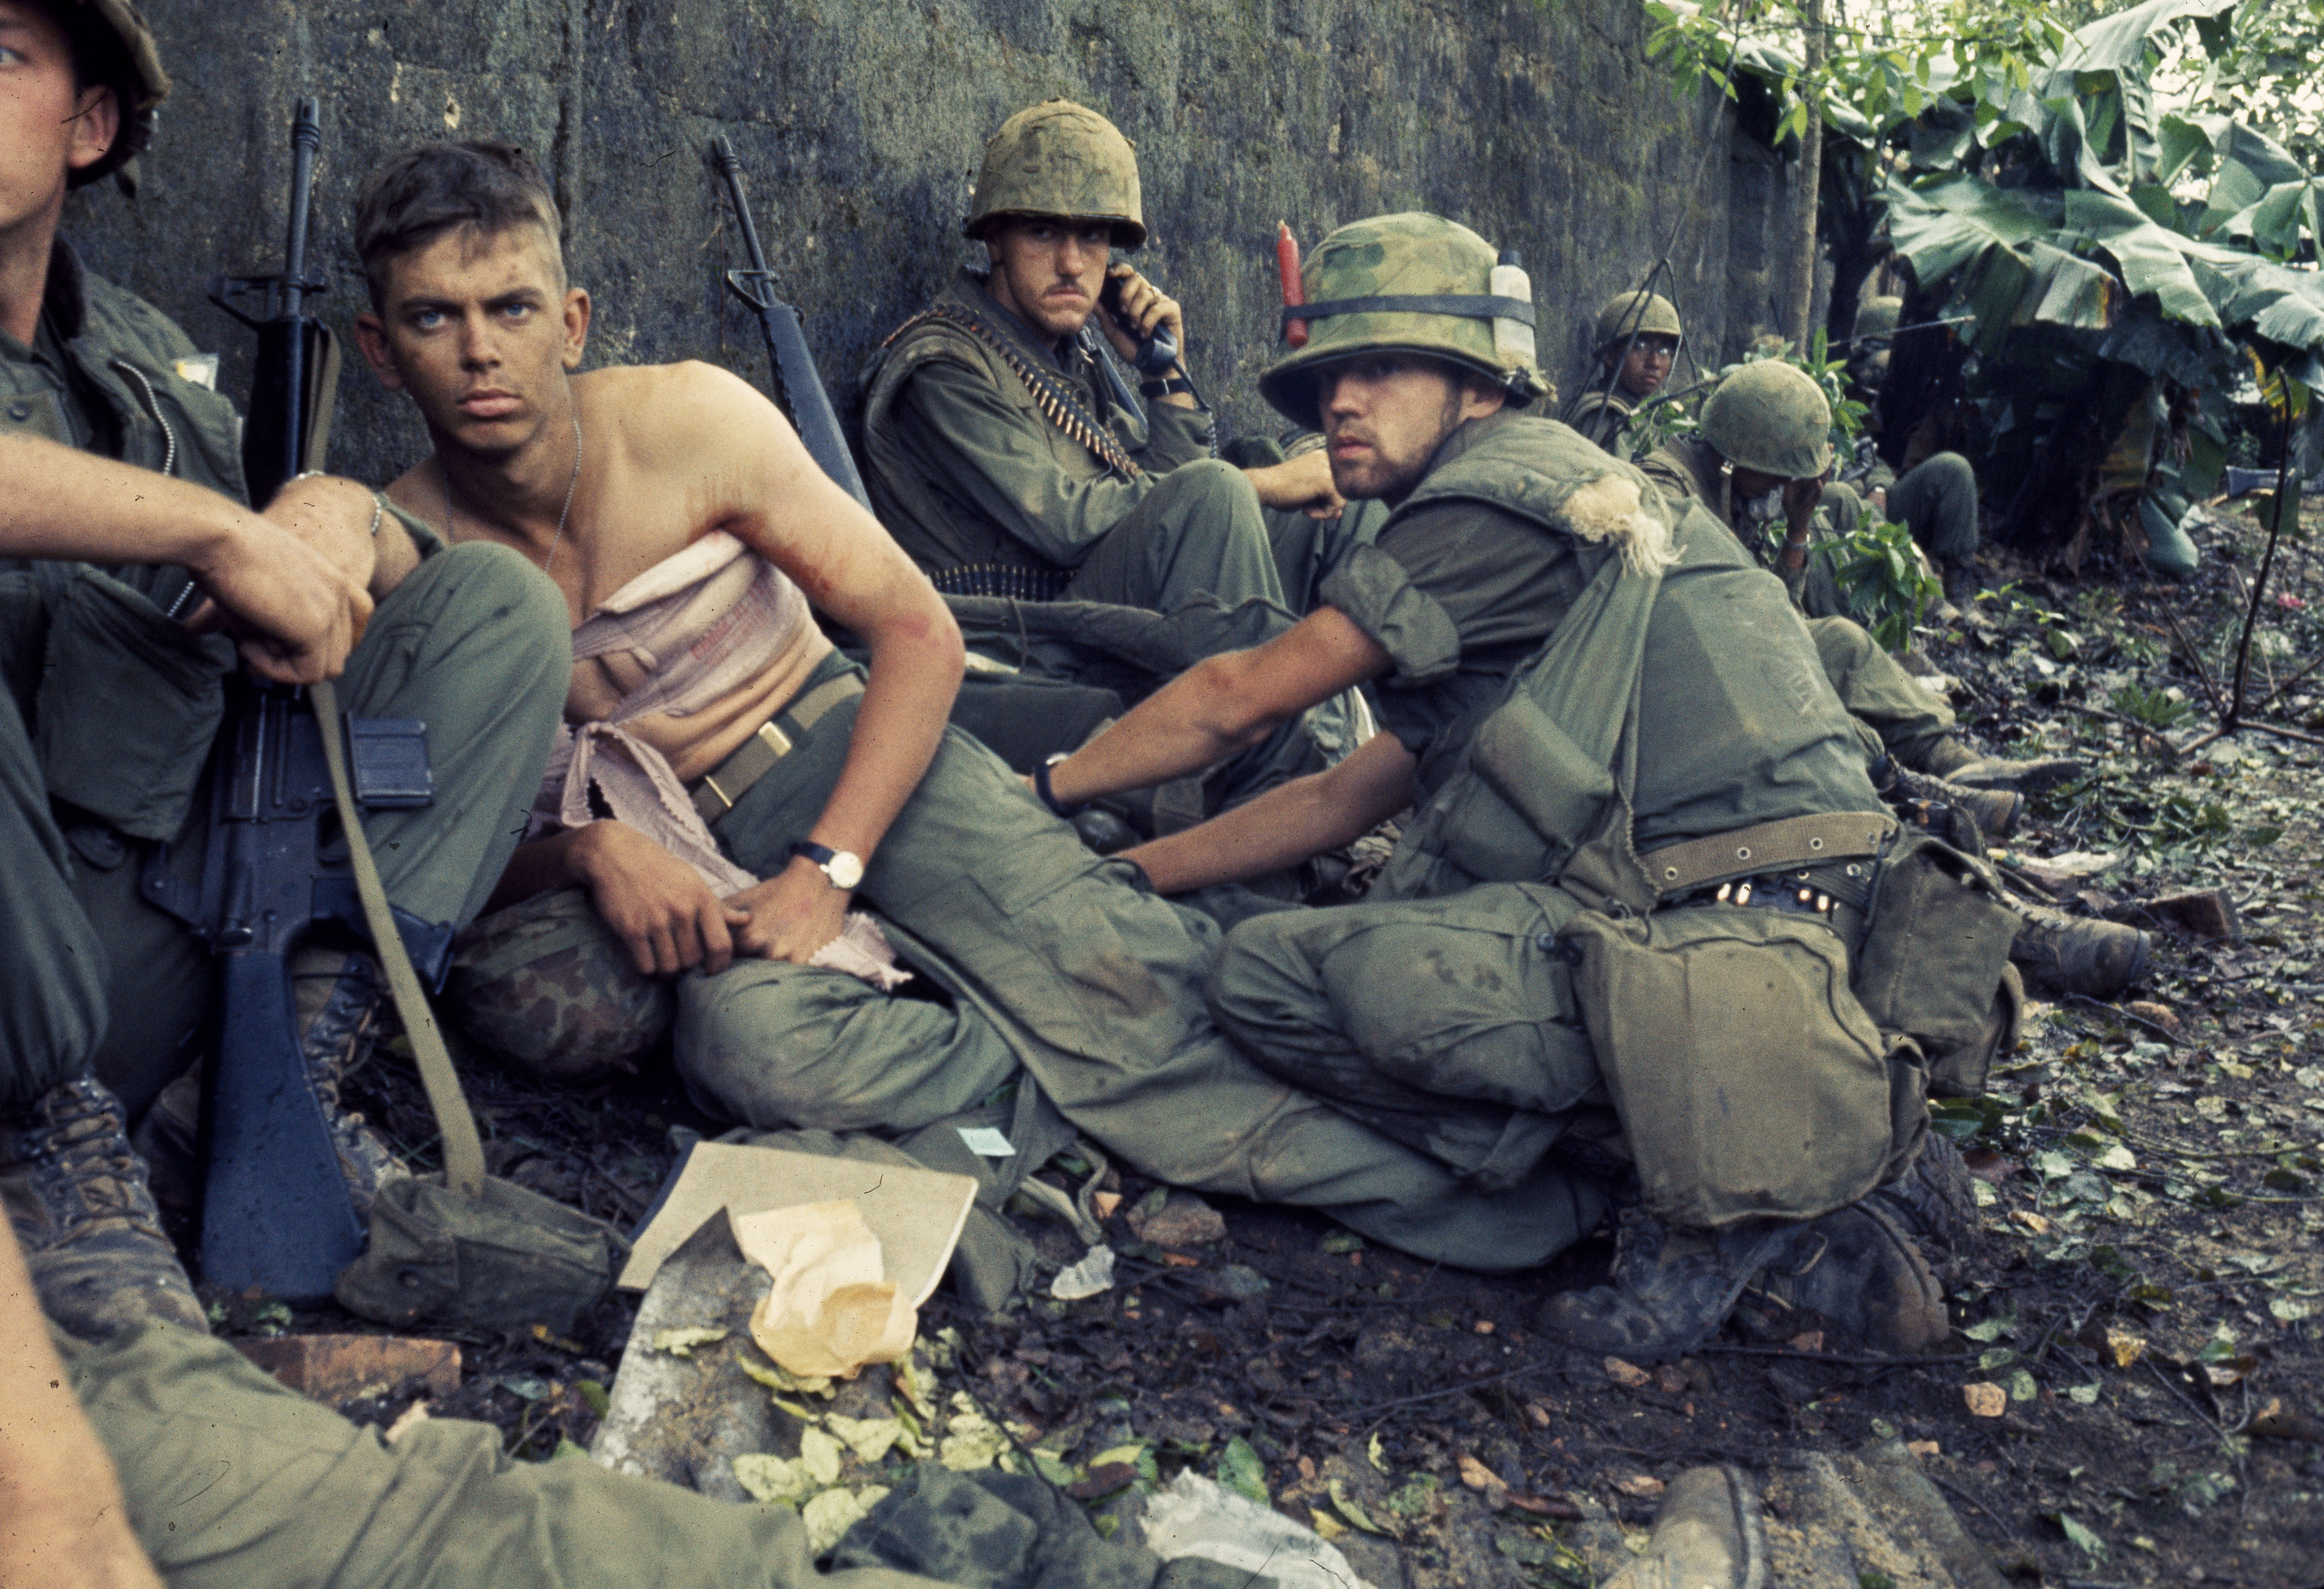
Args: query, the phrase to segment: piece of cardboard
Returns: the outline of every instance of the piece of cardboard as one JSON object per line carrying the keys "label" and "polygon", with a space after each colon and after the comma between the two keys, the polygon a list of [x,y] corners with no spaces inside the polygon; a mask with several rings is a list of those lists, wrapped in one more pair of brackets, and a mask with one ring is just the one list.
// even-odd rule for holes
{"label": "piece of cardboard", "polygon": [[650,1285],[662,1263],[714,1216],[724,1211],[743,1215],[795,1206],[844,1200],[855,1202],[880,1244],[887,1277],[915,1309],[927,1302],[942,1276],[974,1199],[976,1184],[973,1178],[921,1169],[742,1144],[698,1141],[650,1222],[638,1234],[618,1285],[641,1291]]}

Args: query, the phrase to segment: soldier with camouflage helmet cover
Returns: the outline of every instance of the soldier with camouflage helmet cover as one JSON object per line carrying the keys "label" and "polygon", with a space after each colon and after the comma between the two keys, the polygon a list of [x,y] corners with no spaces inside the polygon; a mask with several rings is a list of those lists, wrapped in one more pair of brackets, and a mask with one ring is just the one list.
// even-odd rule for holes
{"label": "soldier with camouflage helmet cover", "polygon": [[1615,294],[1601,306],[1594,322],[1593,355],[1600,368],[1563,415],[1565,423],[1625,462],[1630,457],[1624,434],[1638,405],[1653,397],[1667,381],[1684,333],[1674,304],[1657,293],[1626,291]]}
{"label": "soldier with camouflage helmet cover", "polygon": [[[891,334],[864,369],[866,482],[881,519],[946,594],[1060,598],[1167,611],[1204,594],[1231,605],[1252,597],[1285,604],[1285,582],[1264,510],[1337,512],[1323,460],[1314,455],[1243,472],[1216,459],[1213,417],[1197,400],[1183,363],[1145,373],[1125,369],[1139,343],[1098,308],[1103,289],[1117,284],[1120,308],[1143,338],[1163,330],[1185,347],[1184,309],[1110,251],[1136,251],[1147,238],[1135,151],[1111,121],[1082,106],[1058,98],[1011,115],[987,145],[963,231],[988,254],[987,271],[964,270],[926,308]],[[1296,579],[1305,546],[1283,548]]]}
{"label": "soldier with camouflage helmet cover", "polygon": [[[1543,387],[1508,351],[1534,306],[1493,292],[1491,245],[1444,218],[1412,213],[1360,221],[1327,237],[1305,267],[1306,341],[1261,377],[1261,393],[1291,419],[1322,428],[1341,493],[1391,508],[1377,542],[1353,549],[1323,583],[1320,608],[1277,640],[1201,663],[1051,771],[1050,786],[1067,801],[1139,785],[1219,758],[1329,693],[1366,679],[1379,685],[1385,731],[1333,770],[1272,792],[1199,828],[1129,851],[1164,893],[1220,882],[1340,841],[1411,805],[1420,810],[1370,896],[1353,907],[1268,914],[1233,928],[1211,980],[1212,1008],[1247,1053],[1489,1187],[1506,1187],[1558,1208],[1544,1245],[1563,1246],[1637,1191],[1708,1172],[1696,1153],[1637,1157],[1622,1145],[1654,1116],[1611,1121],[1600,1106],[1625,1024],[1660,1001],[1600,998],[1576,932],[1601,906],[1629,921],[1760,923],[1744,904],[1809,910],[1837,951],[1868,928],[1815,905],[1817,885],[1737,882],[1776,831],[1818,831],[1806,855],[1895,828],[1866,777],[1860,745],[1784,593],[1712,520],[1681,503],[1666,517],[1639,475],[1564,426],[1522,412]],[[1573,1342],[1638,1360],[1683,1351],[1716,1330],[1746,1285],[1766,1285],[1892,1349],[1914,1349],[1945,1332],[1941,1299],[1900,1212],[1862,1199],[1909,1157],[1882,1081],[1867,1109],[1810,1146],[1815,1173],[1784,1211],[1687,1220],[1665,1205],[1625,1207],[1616,1284],[1552,1302],[1544,1324]],[[1682,1084],[1697,1033],[1641,1044]],[[1775,1042],[1809,1046],[1849,997],[1842,991]],[[1997,961],[1986,1049],[2006,1034]],[[1730,1140],[1703,1153],[1753,1153]]]}

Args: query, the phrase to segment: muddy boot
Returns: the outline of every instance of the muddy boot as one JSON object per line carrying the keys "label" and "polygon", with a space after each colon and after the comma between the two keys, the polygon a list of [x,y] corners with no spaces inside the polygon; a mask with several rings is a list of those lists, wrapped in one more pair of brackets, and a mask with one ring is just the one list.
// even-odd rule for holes
{"label": "muddy boot", "polygon": [[1768,1264],[1756,1285],[1760,1297],[1781,1305],[1789,1314],[1815,1314],[1840,1332],[1875,1350],[1893,1355],[1912,1355],[1945,1338],[1950,1329],[1941,1285],[1904,1226],[1875,1197],[1810,1222],[1804,1237],[1784,1260]]}
{"label": "muddy boot", "polygon": [[2029,983],[2052,994],[2112,1000],[2144,976],[2152,953],[2149,935],[2126,924],[2070,916],[2049,907],[2017,902],[2023,922],[2009,954]]}
{"label": "muddy boot", "polygon": [[1636,1364],[1673,1360],[1702,1344],[1720,1328],[1742,1292],[1767,1264],[1786,1255],[1805,1226],[1791,1222],[1756,1220],[1717,1233],[1674,1227],[1636,1208],[1622,1212],[1611,1283],[1588,1290],[1563,1292],[1549,1299],[1538,1315],[1538,1327],[1580,1350],[1615,1355]]}
{"label": "muddy boot", "polygon": [[374,1033],[388,996],[382,974],[371,955],[309,946],[295,951],[290,958],[295,1017],[314,1090],[330,1128],[342,1171],[359,1217],[367,1221],[370,1207],[383,1183],[408,1176],[409,1171],[360,1113],[341,1107],[341,1087]]}
{"label": "muddy boot", "polygon": [[1643,1553],[1604,1583],[1603,1589],[1764,1589],[1770,1581],[1761,1504],[1748,1478],[1732,1466],[1706,1466],[1686,1470],[1670,1482]]}
{"label": "muddy boot", "polygon": [[1958,1147],[1949,1139],[1931,1132],[1911,1167],[1903,1176],[1876,1189],[1869,1199],[1896,1218],[1932,1263],[1970,1255],[1976,1245],[1978,1223],[1973,1178]]}
{"label": "muddy boot", "polygon": [[1891,760],[1892,776],[1886,784],[1875,783],[1890,804],[1912,808],[1906,813],[1922,825],[1932,828],[1961,850],[1982,854],[1982,845],[1968,846],[1946,834],[1943,813],[1949,812],[1967,820],[1985,840],[2006,839],[2014,831],[2024,807],[2024,797],[2015,790],[1970,788],[1897,766]]}
{"label": "muddy boot", "polygon": [[2030,794],[2079,775],[2085,769],[2082,761],[2061,756],[2022,760],[1984,756],[1949,732],[1915,757],[1912,769],[1964,788],[2014,790]]}
{"label": "muddy boot", "polygon": [[47,1317],[68,1333],[87,1341],[103,1341],[149,1318],[207,1335],[208,1322],[148,1190],[145,1168],[129,1146],[122,1105],[101,1083],[87,1077],[54,1086],[27,1107],[0,1117],[0,1194]]}

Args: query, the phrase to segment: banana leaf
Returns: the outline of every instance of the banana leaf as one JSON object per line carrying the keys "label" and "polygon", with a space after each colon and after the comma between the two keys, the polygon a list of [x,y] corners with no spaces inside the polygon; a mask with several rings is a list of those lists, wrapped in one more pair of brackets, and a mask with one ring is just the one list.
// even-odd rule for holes
{"label": "banana leaf", "polygon": [[2143,4],[2076,30],[2062,53],[2060,66],[2074,71],[2144,70],[2148,49],[2163,47],[2153,35],[2160,30],[2186,18],[2209,19],[2233,8],[2238,0],[2145,0]]}
{"label": "banana leaf", "polygon": [[2125,286],[2133,296],[2153,293],[2166,317],[2200,326],[2218,327],[2220,317],[2196,280],[2183,249],[2190,241],[2159,225],[2125,196],[2084,189],[2070,189],[2063,195],[2065,226],[2090,238],[2113,257],[2122,271]]}

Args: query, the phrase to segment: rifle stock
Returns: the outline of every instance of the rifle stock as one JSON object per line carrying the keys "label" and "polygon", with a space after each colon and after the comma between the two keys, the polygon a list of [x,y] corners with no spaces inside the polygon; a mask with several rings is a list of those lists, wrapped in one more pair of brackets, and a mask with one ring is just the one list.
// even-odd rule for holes
{"label": "rifle stock", "polygon": [[869,511],[871,504],[838,419],[805,341],[800,311],[778,298],[742,180],[740,163],[725,136],[714,137],[707,149],[711,162],[726,185],[751,264],[748,269],[727,271],[724,280],[729,291],[756,313],[768,346],[774,400],[795,427],[809,454],[825,473]]}

